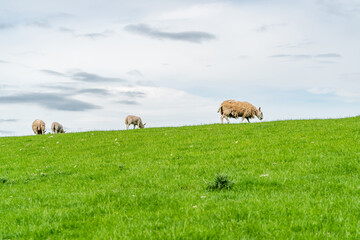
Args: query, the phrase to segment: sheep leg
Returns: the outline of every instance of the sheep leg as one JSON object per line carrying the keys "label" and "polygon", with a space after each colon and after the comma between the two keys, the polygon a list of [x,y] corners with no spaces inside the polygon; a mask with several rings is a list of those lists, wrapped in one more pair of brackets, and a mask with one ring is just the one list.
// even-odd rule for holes
{"label": "sheep leg", "polygon": [[224,116],[222,114],[220,118],[221,120],[221,124],[223,124],[223,120]]}
{"label": "sheep leg", "polygon": [[227,116],[226,115],[224,116],[227,121],[228,125],[230,122]]}
{"label": "sheep leg", "polygon": [[246,118],[248,122],[249,123],[250,123],[249,118]]}
{"label": "sheep leg", "polygon": [[126,128],[128,131],[129,125],[129,124],[126,124]]}

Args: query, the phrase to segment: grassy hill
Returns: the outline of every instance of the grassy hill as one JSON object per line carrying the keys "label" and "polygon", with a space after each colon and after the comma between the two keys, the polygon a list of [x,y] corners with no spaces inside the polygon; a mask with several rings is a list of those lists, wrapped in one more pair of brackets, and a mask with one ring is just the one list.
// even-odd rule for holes
{"label": "grassy hill", "polygon": [[[341,119],[281,121],[246,124],[211,125],[119,131],[71,133],[62,135],[52,135],[0,138],[0,239],[228,239],[324,239],[360,238],[360,117]],[[215,190],[208,188],[219,174],[228,177],[234,184],[231,189]]]}

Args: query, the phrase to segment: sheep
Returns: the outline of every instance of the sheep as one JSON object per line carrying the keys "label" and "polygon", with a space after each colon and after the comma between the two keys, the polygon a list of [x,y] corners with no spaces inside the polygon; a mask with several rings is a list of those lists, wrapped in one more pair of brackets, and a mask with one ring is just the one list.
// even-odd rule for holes
{"label": "sheep", "polygon": [[230,123],[228,117],[237,119],[238,117],[242,117],[242,122],[245,118],[250,124],[249,118],[254,118],[255,115],[259,120],[263,120],[263,114],[260,106],[258,110],[255,106],[254,106],[248,102],[243,102],[232,100],[227,100],[223,102],[222,102],[217,112],[220,112],[221,116],[221,122],[223,125],[223,118],[225,118],[226,119],[228,123]]}
{"label": "sheep", "polygon": [[126,128],[127,130],[132,123],[134,126],[134,130],[137,125],[140,128],[144,128],[146,124],[145,122],[143,125],[141,118],[137,116],[132,115],[128,115],[125,120]]}
{"label": "sheep", "polygon": [[37,119],[33,121],[32,125],[32,129],[34,133],[34,134],[38,135],[43,134],[45,134],[45,123],[41,120]]}
{"label": "sheep", "polygon": [[56,133],[65,133],[65,132],[62,125],[61,124],[57,122],[53,122],[51,126],[51,130],[53,134]]}

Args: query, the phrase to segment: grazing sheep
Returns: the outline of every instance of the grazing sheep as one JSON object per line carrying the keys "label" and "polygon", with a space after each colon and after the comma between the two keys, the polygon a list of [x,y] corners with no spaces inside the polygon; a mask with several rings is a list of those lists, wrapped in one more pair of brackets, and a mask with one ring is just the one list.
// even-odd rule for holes
{"label": "grazing sheep", "polygon": [[61,124],[57,122],[53,122],[51,126],[51,130],[53,134],[56,133],[65,133],[65,132],[62,125]]}
{"label": "grazing sheep", "polygon": [[227,100],[223,102],[218,110],[221,114],[221,123],[223,123],[223,118],[225,118],[226,119],[228,123],[230,123],[228,117],[233,118],[243,117],[242,118],[242,122],[245,118],[250,123],[249,119],[254,117],[255,116],[260,120],[264,119],[263,118],[263,114],[261,111],[261,107],[257,108],[251,104],[247,102],[243,102],[232,100]]}
{"label": "grazing sheep", "polygon": [[125,120],[126,128],[127,130],[132,123],[134,126],[134,130],[137,125],[140,128],[144,128],[144,127],[146,124],[147,123],[143,124],[141,118],[137,116],[132,115],[128,115]]}
{"label": "grazing sheep", "polygon": [[34,134],[38,135],[43,134],[45,134],[45,123],[41,120],[37,119],[33,121],[32,125],[32,129],[34,133]]}

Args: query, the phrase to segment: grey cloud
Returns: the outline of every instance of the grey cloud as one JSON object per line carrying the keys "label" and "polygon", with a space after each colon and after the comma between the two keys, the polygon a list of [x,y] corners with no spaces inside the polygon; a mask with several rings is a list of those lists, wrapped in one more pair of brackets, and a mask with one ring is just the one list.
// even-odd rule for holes
{"label": "grey cloud", "polygon": [[30,18],[26,18],[22,21],[28,26],[33,26],[45,28],[49,28],[53,27],[53,26],[52,22],[61,20],[74,18],[75,16],[71,14],[61,12],[57,12],[59,13],[48,14],[40,16],[35,18],[31,17]]}
{"label": "grey cloud", "polygon": [[276,27],[283,26],[286,24],[265,24],[255,29],[255,31],[260,32],[266,32]]}
{"label": "grey cloud", "polygon": [[94,95],[107,96],[112,94],[108,91],[109,90],[98,88],[92,88],[80,89],[77,87],[72,86],[75,84],[71,83],[62,83],[64,84],[45,85],[41,85],[37,86],[40,87],[48,89],[55,90],[60,94],[63,96],[72,96],[80,94],[90,94]]}
{"label": "grey cloud", "polygon": [[110,92],[108,90],[97,88],[92,88],[90,89],[83,89],[76,92],[79,93],[87,93],[92,94],[105,96],[110,95]]}
{"label": "grey cloud", "polygon": [[140,98],[141,98],[145,96],[146,94],[144,92],[138,91],[121,91],[123,92],[118,92],[119,97],[120,96],[124,96],[128,98],[130,98],[130,101],[129,99],[116,101],[116,103],[124,104],[129,105],[138,105],[139,103],[133,99]]}
{"label": "grey cloud", "polygon": [[0,60],[0,63],[7,64],[11,63],[10,62],[2,60]]}
{"label": "grey cloud", "polygon": [[67,85],[63,85],[59,84],[51,85],[41,85],[37,86],[40,87],[48,89],[57,90],[58,95],[69,97],[76,95],[83,94],[88,94],[96,96],[106,96],[115,95],[119,97],[131,98],[132,99],[138,98],[142,98],[146,96],[145,92],[137,91],[119,91],[115,93],[112,93],[108,90],[101,88],[89,88],[81,89],[77,87],[72,87],[73,84],[69,86],[68,83],[63,83]]}
{"label": "grey cloud", "polygon": [[86,72],[78,72],[66,74],[52,70],[44,69],[40,71],[46,74],[55,76],[68,77],[72,79],[77,81],[90,82],[125,82],[125,80],[120,78],[113,78],[105,77],[90,73]]}
{"label": "grey cloud", "polygon": [[269,26],[267,25],[263,25],[255,29],[257,32],[264,32],[268,30]]}
{"label": "grey cloud", "polygon": [[196,43],[201,43],[201,42],[215,39],[215,35],[205,32],[196,31],[174,32],[166,32],[157,30],[145,24],[140,24],[136,25],[129,25],[125,26],[125,30],[130,32],[158,39],[167,39],[171,40],[184,41]]}
{"label": "grey cloud", "polygon": [[8,104],[23,103],[25,104],[30,103],[39,105],[52,110],[77,111],[83,111],[101,108],[93,104],[84,102],[79,100],[72,99],[65,96],[57,95],[46,93],[28,93],[26,94],[22,94],[7,96],[0,96],[0,103]]}
{"label": "grey cloud", "polygon": [[143,77],[143,74],[138,70],[133,70],[128,72],[127,73],[127,74],[138,77]]}
{"label": "grey cloud", "polygon": [[0,123],[5,122],[16,122],[19,120],[17,119],[0,119]]}
{"label": "grey cloud", "polygon": [[72,74],[71,78],[74,80],[86,82],[124,82],[126,81],[120,78],[115,78],[103,77],[98,75],[85,72],[78,72],[73,74]]}
{"label": "grey cloud", "polygon": [[270,56],[272,58],[282,58],[289,57],[292,55],[286,54],[279,54]]}
{"label": "grey cloud", "polygon": [[119,100],[121,101],[117,101],[117,103],[129,105],[138,105],[139,103],[135,101],[129,100]]}
{"label": "grey cloud", "polygon": [[59,27],[58,30],[62,32],[70,33],[74,33],[75,31],[75,30],[64,27]]}
{"label": "grey cloud", "polygon": [[336,53],[327,53],[325,54],[320,54],[313,56],[314,55],[304,54],[279,54],[270,56],[270,58],[282,58],[290,60],[306,59],[315,58],[341,58],[341,55]]}
{"label": "grey cloud", "polygon": [[71,34],[76,37],[91,38],[89,39],[95,40],[99,38],[105,38],[109,36],[109,35],[113,33],[113,31],[111,30],[106,30],[102,32],[96,32],[80,34],[77,33],[76,30],[64,27],[60,27],[59,26],[58,31],[65,33],[67,33]]}
{"label": "grey cloud", "polygon": [[51,27],[48,21],[44,19],[38,19],[34,20],[26,20],[26,25],[29,26],[33,26],[43,28],[49,28]]}
{"label": "grey cloud", "polygon": [[0,30],[2,30],[21,27],[33,27],[48,28],[52,28],[52,26],[51,22],[53,22],[53,20],[60,19],[68,18],[74,16],[69,14],[63,13],[59,13],[55,14],[37,17],[32,17],[22,16],[24,17],[20,19],[17,17],[13,19],[18,19],[6,22],[0,22]]}
{"label": "grey cloud", "polygon": [[272,58],[284,58],[290,60],[295,60],[308,59],[312,58],[312,55],[304,54],[292,54],[294,55],[288,54],[279,54],[270,56]]}
{"label": "grey cloud", "polygon": [[92,33],[80,34],[76,35],[79,37],[83,37],[90,38],[94,40],[98,38],[103,38],[107,37],[114,32],[110,30],[105,30],[105,31],[98,33]]}
{"label": "grey cloud", "polygon": [[4,30],[9,29],[16,27],[16,25],[11,23],[0,23],[0,30]]}
{"label": "grey cloud", "polygon": [[66,75],[62,73],[50,70],[44,69],[43,70],[39,70],[42,72],[50,75],[57,76],[66,77]]}
{"label": "grey cloud", "polygon": [[336,53],[328,53],[324,54],[319,54],[314,57],[321,58],[341,58],[341,55]]}
{"label": "grey cloud", "polygon": [[67,86],[60,84],[56,84],[46,85],[42,84],[37,86],[38,87],[49,89],[56,90],[60,90],[68,92],[73,92],[77,89],[70,85],[73,85],[73,83],[67,83],[66,84],[71,86]]}
{"label": "grey cloud", "polygon": [[[0,22],[0,30],[4,30],[13,28],[24,27],[30,27],[49,28],[53,28],[53,26],[52,22],[55,20],[69,18],[74,17],[73,15],[65,13],[58,13],[56,14],[42,16],[34,18],[32,17],[25,17],[21,19],[15,20],[8,22]],[[60,27],[59,30],[62,31],[66,31],[66,28]]]}
{"label": "grey cloud", "polygon": [[301,54],[294,55],[286,54],[279,54],[277,55],[273,55],[269,57],[274,58],[282,58],[297,59],[305,59],[313,57],[311,55]]}
{"label": "grey cloud", "polygon": [[43,19],[23,19],[23,20],[15,22],[9,23],[0,23],[0,30],[15,28],[23,26],[28,27],[34,27],[47,28],[51,28],[51,26],[48,21],[49,20]]}
{"label": "grey cloud", "polygon": [[333,64],[337,62],[332,61],[319,61],[319,63],[326,64]]}
{"label": "grey cloud", "polygon": [[101,37],[106,37],[106,35],[101,33],[90,33],[86,34],[79,35],[79,36],[83,37],[87,37],[93,39],[95,39]]}
{"label": "grey cloud", "polygon": [[144,97],[146,94],[144,92],[136,91],[122,91],[124,92],[119,92],[120,95],[124,95],[128,97],[134,97],[132,98],[140,97]]}

